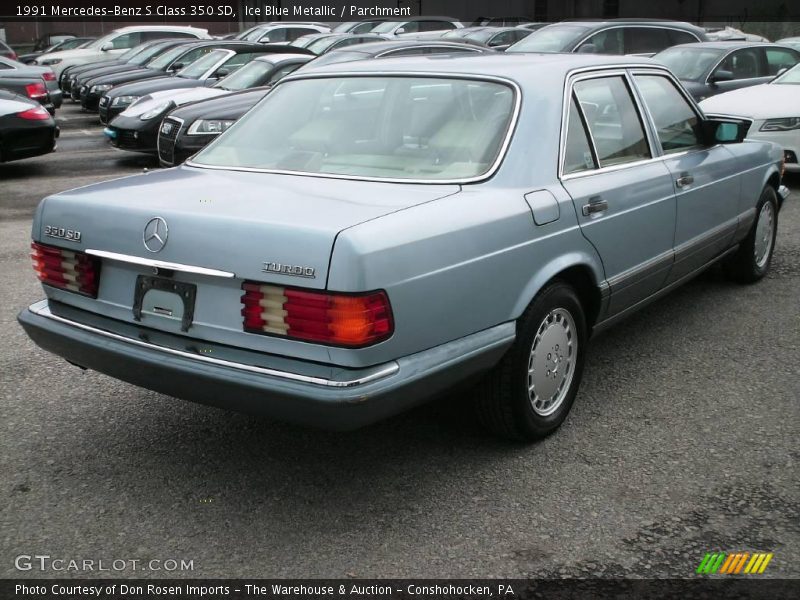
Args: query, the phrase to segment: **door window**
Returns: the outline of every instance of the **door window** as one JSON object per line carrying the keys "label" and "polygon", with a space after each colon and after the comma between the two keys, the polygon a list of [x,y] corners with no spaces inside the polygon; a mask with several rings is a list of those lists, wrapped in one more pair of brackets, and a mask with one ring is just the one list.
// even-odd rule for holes
{"label": "door window", "polygon": [[597,53],[601,54],[620,55],[624,54],[623,33],[623,28],[616,28],[599,32],[588,39],[582,46],[589,44],[594,46]]}
{"label": "door window", "polygon": [[783,49],[772,48],[770,49],[766,49],[767,67],[769,76],[776,76],[781,69],[788,69],[794,66],[798,61],[796,53]]}
{"label": "door window", "polygon": [[695,43],[699,41],[697,37],[688,32],[677,30],[669,30],[669,34],[671,39],[671,45],[677,45],[691,43]]}
{"label": "door window", "polygon": [[123,34],[114,38],[111,42],[113,49],[128,49],[138,45],[141,43],[141,32],[131,32],[129,33]]}
{"label": "door window", "polygon": [[430,31],[436,31],[456,29],[453,23],[446,21],[432,21],[419,21],[419,31],[423,32]]}
{"label": "door window", "polygon": [[287,41],[287,28],[277,28],[268,31],[263,34],[258,40],[259,43],[282,43]]}
{"label": "door window", "polygon": [[667,154],[684,150],[702,145],[699,134],[700,119],[687,101],[668,78],[662,76],[636,75],[635,79],[655,125],[657,134],[663,150]]}
{"label": "door window", "polygon": [[732,52],[722,63],[717,69],[732,72],[734,80],[747,79],[767,76],[761,66],[761,61],[759,56],[760,52],[758,48],[748,48]]}
{"label": "door window", "polygon": [[654,54],[670,46],[671,45],[668,31],[665,29],[650,27],[629,27],[624,29],[625,45],[625,54]]}
{"label": "door window", "polygon": [[612,76],[578,81],[574,86],[575,94],[583,109],[601,167],[616,165],[650,158],[651,154],[640,116],[636,108],[629,88],[622,76]]}

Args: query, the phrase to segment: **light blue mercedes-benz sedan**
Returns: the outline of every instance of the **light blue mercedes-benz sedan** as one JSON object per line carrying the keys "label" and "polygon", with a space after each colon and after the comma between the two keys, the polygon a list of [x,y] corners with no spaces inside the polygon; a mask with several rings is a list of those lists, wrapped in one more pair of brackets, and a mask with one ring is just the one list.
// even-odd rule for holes
{"label": "light blue mercedes-benz sedan", "polygon": [[254,109],[183,166],[79,188],[43,199],[33,221],[33,261],[47,298],[22,311],[18,319],[35,343],[75,364],[173,396],[331,429],[352,429],[404,410],[460,383],[472,383],[476,411],[491,430],[510,438],[530,440],[550,434],[563,422],[578,392],[589,338],[719,261],[738,282],[755,282],[769,270],[782,198],[782,149],[768,142],[743,141],[750,122],[732,117],[707,118],[666,68],[641,58],[520,54],[470,57],[412,57],[330,65],[286,77]]}

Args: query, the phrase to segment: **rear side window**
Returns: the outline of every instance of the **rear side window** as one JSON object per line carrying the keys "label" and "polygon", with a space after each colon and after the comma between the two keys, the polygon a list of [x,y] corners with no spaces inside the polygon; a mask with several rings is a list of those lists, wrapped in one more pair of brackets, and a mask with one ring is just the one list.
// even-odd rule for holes
{"label": "rear side window", "polygon": [[652,75],[636,75],[635,79],[655,125],[657,134],[664,153],[668,154],[699,146],[701,142],[699,135],[699,117],[675,86],[667,77]]}
{"label": "rear side window", "polygon": [[583,110],[596,149],[600,167],[606,167],[650,158],[651,154],[640,117],[627,84],[622,76],[611,76],[579,81],[574,85],[575,94]]}
{"label": "rear side window", "polygon": [[448,30],[455,29],[455,25],[453,23],[445,21],[419,21],[419,31],[425,32],[426,31],[433,31]]}
{"label": "rear side window", "polygon": [[671,41],[671,45],[677,45],[681,44],[694,43],[699,41],[697,37],[688,32],[677,30],[669,30],[669,34]]}
{"label": "rear side window", "polygon": [[790,68],[797,63],[797,54],[788,50],[772,48],[774,49],[766,49],[768,75],[772,76],[777,75],[780,70]]}
{"label": "rear side window", "polygon": [[571,100],[568,118],[563,173],[568,174],[591,170],[596,167],[587,132],[574,95]]}
{"label": "rear side window", "polygon": [[670,46],[671,42],[668,31],[665,29],[649,27],[633,27],[625,29],[625,54],[653,54],[662,50]]}
{"label": "rear side window", "polygon": [[266,32],[265,34],[258,39],[258,42],[263,43],[279,43],[287,41],[287,28],[278,28]]}

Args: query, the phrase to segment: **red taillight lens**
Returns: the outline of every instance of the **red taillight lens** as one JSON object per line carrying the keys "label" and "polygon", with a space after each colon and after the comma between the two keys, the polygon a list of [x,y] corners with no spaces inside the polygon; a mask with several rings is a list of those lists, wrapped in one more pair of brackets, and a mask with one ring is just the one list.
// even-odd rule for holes
{"label": "red taillight lens", "polygon": [[244,318],[244,330],[248,332],[277,335],[300,340],[351,347],[359,347],[373,344],[386,339],[393,333],[393,321],[390,303],[385,292],[380,291],[363,294],[343,294],[309,291],[250,282],[244,282],[241,300],[244,306],[241,312]]}
{"label": "red taillight lens", "polygon": [[44,81],[55,81],[56,79],[55,73],[51,71],[47,71],[42,74]]}
{"label": "red taillight lens", "polygon": [[100,260],[86,254],[43,245],[33,242],[31,245],[34,268],[40,281],[51,286],[83,294],[95,298],[98,290],[100,267]]}
{"label": "red taillight lens", "polygon": [[29,98],[36,100],[43,98],[47,96],[47,90],[45,84],[42,82],[36,82],[34,83],[25,85],[25,89],[27,94]]}
{"label": "red taillight lens", "polygon": [[50,118],[50,115],[47,110],[40,106],[21,112],[16,114],[17,117],[28,120],[46,120]]}

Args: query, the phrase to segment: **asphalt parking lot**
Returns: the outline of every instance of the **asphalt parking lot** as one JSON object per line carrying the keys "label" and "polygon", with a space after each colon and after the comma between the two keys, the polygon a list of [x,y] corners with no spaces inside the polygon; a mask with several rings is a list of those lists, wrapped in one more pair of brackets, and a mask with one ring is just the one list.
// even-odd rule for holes
{"label": "asphalt parking lot", "polygon": [[121,570],[93,575],[155,577],[516,577],[690,577],[707,551],[766,551],[775,555],[764,577],[800,577],[800,450],[800,177],[789,181],[795,191],[780,216],[779,238],[770,276],[756,286],[731,285],[715,268],[593,342],[577,402],[563,429],[549,439],[531,446],[512,445],[487,436],[470,417],[465,396],[456,395],[349,435],[319,432],[178,401],[73,366],[36,348],[15,321],[17,311],[43,297],[28,258],[30,220],[37,202],[47,194],[155,167],[154,160],[108,149],[95,115],[83,115],[69,101],[59,113],[62,134],[56,154],[0,166],[0,399],[0,577],[85,576],[92,573],[16,570],[16,556],[37,554],[70,560],[192,560],[193,571]]}

